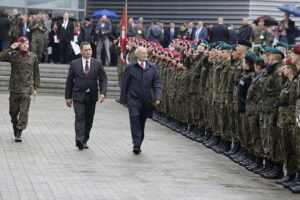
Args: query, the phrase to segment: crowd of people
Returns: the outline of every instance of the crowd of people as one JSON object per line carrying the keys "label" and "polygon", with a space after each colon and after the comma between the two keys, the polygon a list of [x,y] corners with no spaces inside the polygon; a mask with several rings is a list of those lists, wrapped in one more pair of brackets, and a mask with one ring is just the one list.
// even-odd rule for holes
{"label": "crowd of people", "polygon": [[[278,42],[273,46],[261,44],[259,48],[252,50],[252,43],[247,40],[239,40],[237,44],[231,45],[221,41],[210,43],[205,40],[193,41],[178,38],[174,38],[170,44],[170,48],[163,48],[160,44],[131,36],[128,40],[128,47],[126,57],[127,62],[130,63],[136,60],[134,51],[141,46],[147,48],[148,60],[155,64],[160,75],[163,88],[163,97],[160,105],[159,105],[153,119],[185,136],[203,144],[218,153],[223,154],[247,169],[268,179],[278,179],[276,182],[296,193],[300,193],[300,147],[299,108],[298,101],[300,90],[299,84],[300,80],[299,72],[300,66],[300,46],[292,46],[282,42]],[[120,88],[124,89],[123,83],[126,76],[126,64],[118,66]],[[284,165],[287,172],[284,177]]]}
{"label": "crowd of people", "polygon": [[[38,55],[40,62],[59,63],[65,64],[80,56],[72,48],[71,41],[79,45],[83,42],[87,42],[91,43],[93,51],[93,57],[101,60],[104,65],[111,65],[116,66],[118,61],[118,48],[121,24],[116,25],[106,16],[102,16],[98,19],[93,19],[87,16],[83,21],[78,21],[71,17],[69,13],[65,13],[60,17],[52,18],[46,13],[40,13],[33,15],[21,15],[16,8],[8,15],[2,7],[0,10],[0,51],[17,41],[20,36],[26,36],[30,41],[31,50]],[[225,25],[223,18],[218,18],[216,24],[206,24],[202,21],[198,21],[196,25],[191,21],[181,24],[178,28],[173,21],[166,27],[164,23],[153,19],[149,27],[145,26],[143,17],[139,17],[135,21],[132,17],[128,19],[128,37],[134,37],[160,43],[166,49],[174,38],[177,38],[193,41],[207,40],[209,42],[223,41],[229,44],[236,44],[238,40],[247,40],[256,45],[264,44],[269,45],[273,45],[278,41],[284,42],[288,44],[295,44],[295,23],[290,18],[289,14],[285,14],[284,18],[276,28],[268,26],[265,22],[265,18],[250,24],[248,18],[242,19],[242,24],[238,30],[231,24]]]}

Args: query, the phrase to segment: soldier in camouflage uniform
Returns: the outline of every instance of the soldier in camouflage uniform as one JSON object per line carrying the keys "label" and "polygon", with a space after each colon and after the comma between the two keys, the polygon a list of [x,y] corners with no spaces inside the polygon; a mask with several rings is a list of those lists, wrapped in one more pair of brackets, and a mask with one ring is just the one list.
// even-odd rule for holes
{"label": "soldier in camouflage uniform", "polygon": [[261,112],[260,108],[259,103],[262,97],[260,92],[262,87],[261,82],[262,75],[262,71],[265,66],[263,58],[259,57],[256,57],[254,61],[255,62],[254,67],[255,73],[252,77],[252,82],[248,90],[246,101],[246,108],[247,122],[251,136],[251,143],[254,153],[255,158],[254,162],[247,167],[246,167],[249,171],[253,171],[261,169],[263,166],[263,159],[264,155],[261,138],[259,124],[259,113]]}
{"label": "soldier in camouflage uniform", "polygon": [[10,44],[12,44],[17,41],[21,34],[21,32],[23,25],[24,24],[23,19],[19,13],[18,15],[18,10],[16,9],[14,9],[12,13],[12,15],[10,19],[11,24],[10,35]]}
{"label": "soldier in camouflage uniform", "polygon": [[[12,43],[11,47],[0,53],[0,61],[5,62],[11,62],[11,74],[9,86],[10,96],[9,101],[10,105],[9,112],[11,117],[11,121],[13,125],[14,133],[16,142],[22,142],[22,136],[21,138],[22,131],[26,128],[28,121],[28,115],[31,98],[31,94],[36,95],[36,89],[39,87],[40,81],[38,62],[37,56],[34,53],[28,52],[29,44],[29,40],[25,37],[20,37],[17,43]],[[15,50],[19,47],[20,50]]]}
{"label": "soldier in camouflage uniform", "polygon": [[283,185],[288,188],[293,192],[296,193],[300,193],[300,45],[293,47],[293,52],[291,53],[292,63],[297,66],[298,72],[298,73],[295,79],[297,81],[296,96],[296,105],[295,112],[296,122],[296,126],[293,134],[295,139],[296,159],[298,171],[298,175],[291,181]]}
{"label": "soldier in camouflage uniform", "polygon": [[29,25],[29,28],[32,34],[31,48],[32,52],[36,53],[36,56],[37,54],[39,60],[41,60],[43,56],[44,48],[44,34],[47,30],[47,28],[44,24],[44,23],[42,19],[41,13],[39,13],[36,17],[36,19],[32,21]]}
{"label": "soldier in camouflage uniform", "polygon": [[279,96],[282,88],[281,69],[283,65],[282,60],[284,57],[283,53],[279,49],[270,48],[269,51],[270,55],[268,64],[265,69],[262,75],[262,94],[263,98],[261,99],[262,107],[262,111],[260,117],[261,122],[261,127],[263,131],[262,139],[265,157],[267,160],[266,165],[266,170],[260,173],[262,177],[270,179],[277,179],[283,177],[283,163],[281,154],[280,149],[279,140],[279,136],[277,124],[278,114],[278,106]]}
{"label": "soldier in camouflage uniform", "polygon": [[295,76],[297,75],[298,71],[295,65],[293,65],[291,59],[287,59],[282,69],[283,75],[287,79],[283,88],[281,91],[279,99],[279,105],[277,126],[279,127],[280,135],[280,139],[283,158],[286,168],[287,172],[286,176],[280,179],[275,182],[281,185],[290,181],[294,179],[298,170],[297,171],[297,167],[296,148],[295,139],[292,133],[294,133],[295,122],[294,115],[295,117],[296,94],[297,80],[296,82]]}

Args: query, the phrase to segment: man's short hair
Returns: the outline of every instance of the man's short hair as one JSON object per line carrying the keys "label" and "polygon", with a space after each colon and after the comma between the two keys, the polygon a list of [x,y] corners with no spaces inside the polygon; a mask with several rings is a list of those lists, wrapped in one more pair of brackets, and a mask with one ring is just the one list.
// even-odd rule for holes
{"label": "man's short hair", "polygon": [[90,17],[85,17],[85,21],[91,21],[93,19]]}
{"label": "man's short hair", "polygon": [[83,46],[90,45],[92,45],[88,42],[82,42],[80,46],[80,50],[84,49],[83,48]]}
{"label": "man's short hair", "polygon": [[157,25],[157,21],[156,20],[152,20],[152,24],[155,25]]}

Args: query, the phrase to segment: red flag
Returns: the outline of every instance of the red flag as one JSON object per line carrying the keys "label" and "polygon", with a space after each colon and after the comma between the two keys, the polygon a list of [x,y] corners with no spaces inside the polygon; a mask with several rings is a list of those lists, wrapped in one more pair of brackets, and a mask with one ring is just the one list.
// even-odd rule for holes
{"label": "red flag", "polygon": [[121,25],[122,23],[122,28],[120,41],[121,49],[121,53],[120,57],[122,64],[125,64],[125,61],[124,56],[126,52],[127,35],[127,5],[126,5],[123,10],[122,22]]}

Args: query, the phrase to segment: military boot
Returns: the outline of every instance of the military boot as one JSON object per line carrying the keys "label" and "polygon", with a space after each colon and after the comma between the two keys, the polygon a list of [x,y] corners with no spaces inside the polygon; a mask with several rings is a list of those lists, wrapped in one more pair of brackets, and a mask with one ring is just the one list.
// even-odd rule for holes
{"label": "military boot", "polygon": [[290,188],[296,186],[297,186],[300,181],[300,172],[298,172],[298,173],[295,177],[295,178],[288,182],[283,183],[282,185],[286,188]]}
{"label": "military boot", "polygon": [[262,174],[262,177],[268,179],[279,179],[283,177],[284,175],[283,168],[283,164],[275,164],[270,172],[265,172],[267,173]]}
{"label": "military boot", "polygon": [[247,170],[252,171],[260,169],[262,166],[263,168],[263,158],[256,157],[254,164],[250,165],[251,166],[246,167]]}
{"label": "military boot", "polygon": [[16,137],[17,129],[16,125],[13,125],[14,137]]}
{"label": "military boot", "polygon": [[295,179],[296,175],[297,174],[290,174],[288,175],[287,175],[282,178],[275,181],[277,184],[282,185],[285,183],[290,182]]}

